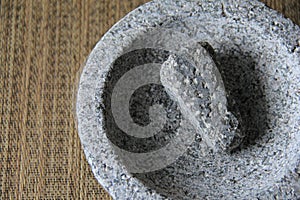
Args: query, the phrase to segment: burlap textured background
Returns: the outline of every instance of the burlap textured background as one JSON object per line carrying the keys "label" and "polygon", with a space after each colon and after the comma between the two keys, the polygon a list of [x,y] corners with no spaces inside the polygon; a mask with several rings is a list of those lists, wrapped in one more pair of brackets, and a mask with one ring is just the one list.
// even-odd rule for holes
{"label": "burlap textured background", "polygon": [[[72,94],[75,81],[76,73],[96,43],[111,26],[127,13],[148,0],[104,0],[46,1],[14,0],[10,1],[0,0],[0,199],[110,199],[109,195],[105,192],[94,178],[83,153],[72,114]],[[288,17],[292,18],[294,22],[300,24],[300,0],[263,0],[270,6],[282,12]]]}

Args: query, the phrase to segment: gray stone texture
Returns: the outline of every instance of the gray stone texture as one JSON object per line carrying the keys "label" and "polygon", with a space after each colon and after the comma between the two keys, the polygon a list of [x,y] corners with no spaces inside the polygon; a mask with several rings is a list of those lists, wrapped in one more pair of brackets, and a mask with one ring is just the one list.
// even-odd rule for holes
{"label": "gray stone texture", "polygon": [[215,64],[207,51],[199,45],[192,53],[192,57],[196,62],[192,64],[186,60],[175,55],[170,55],[167,61],[163,63],[160,74],[161,76],[161,81],[166,90],[175,101],[180,105],[180,109],[183,114],[193,125],[200,134],[203,140],[214,152],[223,151],[230,151],[237,147],[242,141],[244,137],[242,132],[239,128],[239,121],[232,113],[227,110],[227,103],[226,94],[222,78]]}

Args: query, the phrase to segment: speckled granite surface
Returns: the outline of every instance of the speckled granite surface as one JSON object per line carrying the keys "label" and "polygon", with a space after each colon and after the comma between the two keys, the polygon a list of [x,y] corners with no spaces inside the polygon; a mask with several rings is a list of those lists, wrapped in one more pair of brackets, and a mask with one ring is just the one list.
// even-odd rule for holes
{"label": "speckled granite surface", "polygon": [[[295,199],[299,198],[300,118],[299,110],[300,66],[299,50],[300,28],[257,1],[191,1],[168,1],[153,1],[133,11],[112,28],[98,43],[88,59],[80,80],[77,103],[77,112],[79,132],[86,155],[96,177],[115,199],[203,199],[262,198]],[[167,60],[169,52],[181,53],[184,48],[192,45],[198,42],[208,42],[215,51],[215,60],[222,77],[228,97],[234,100],[229,109],[236,109],[240,112],[246,137],[239,149],[229,154],[224,152],[216,153],[204,149],[201,136],[191,128],[184,139],[180,135],[181,127],[190,127],[187,120],[181,114],[178,105],[164,92],[164,88],[158,85],[156,80],[150,80],[148,88],[137,88],[137,93],[130,100],[128,107],[132,110],[130,115],[135,123],[145,128],[156,115],[149,111],[150,106],[160,103],[168,115],[162,119],[168,125],[155,135],[151,133],[142,138],[126,134],[114,117],[111,99],[115,87],[120,79],[128,72],[146,64],[160,65]],[[185,144],[174,149],[173,140],[180,141]],[[152,98],[151,102],[145,102],[141,96],[146,94]],[[162,158],[160,150],[166,147],[163,152],[169,152],[168,156]],[[138,109],[140,104],[145,104],[146,108]],[[146,134],[149,129],[141,128]],[[134,80],[139,81],[138,75]],[[156,152],[155,156],[150,152]]]}
{"label": "speckled granite surface", "polygon": [[[162,84],[174,101],[179,102],[180,110],[184,117],[190,121],[195,128],[197,133],[199,132],[204,143],[215,152],[222,151],[230,151],[238,147],[242,141],[244,137],[243,133],[240,129],[241,125],[241,119],[238,120],[231,112],[227,110],[227,96],[222,78],[219,71],[210,55],[203,47],[198,44],[197,46],[190,47],[189,57],[186,58],[175,55],[170,55],[168,59],[161,67],[160,75]],[[185,53],[181,53],[186,57]]]}

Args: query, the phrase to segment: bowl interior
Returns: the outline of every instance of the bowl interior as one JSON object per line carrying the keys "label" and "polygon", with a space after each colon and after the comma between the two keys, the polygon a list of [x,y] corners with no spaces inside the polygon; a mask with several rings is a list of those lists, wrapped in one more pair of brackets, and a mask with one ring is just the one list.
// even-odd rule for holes
{"label": "bowl interior", "polygon": [[[287,65],[284,57],[279,57],[269,50],[269,45],[261,41],[261,48],[256,48],[249,37],[245,43],[252,45],[247,47],[243,45],[236,49],[235,41],[226,41],[222,44],[217,45],[210,37],[203,40],[211,42],[215,50],[215,61],[223,79],[231,109],[238,109],[241,115],[246,136],[245,140],[241,146],[232,153],[216,154],[205,149],[200,134],[196,132],[192,133],[194,135],[191,145],[186,148],[174,162],[163,167],[158,167],[153,170],[136,173],[132,172],[132,176],[140,181],[147,187],[164,196],[179,199],[190,199],[201,198],[206,195],[241,195],[241,191],[250,195],[255,189],[259,193],[274,189],[274,184],[283,178],[288,161],[286,157],[289,152],[288,145],[298,145],[289,139],[288,133],[294,130],[289,123],[280,128],[278,121],[285,115],[291,120],[300,116],[295,113],[286,114],[290,107],[285,103],[293,97],[284,95],[284,90],[278,91],[278,84],[273,84],[279,70],[285,79],[280,88],[287,88],[295,83],[290,72],[283,70]],[[112,109],[112,97],[118,81],[132,70],[144,65],[142,72],[152,67],[159,66],[167,59],[173,49],[156,48],[150,47],[138,48],[133,44],[141,44],[150,37],[155,38],[161,30],[154,33],[146,33],[135,40],[130,48],[113,62],[107,77],[102,98],[104,106],[103,110],[105,116],[104,120],[107,136],[113,147],[117,147],[116,152],[119,156],[121,162],[131,172],[132,163],[138,162],[133,154],[144,154],[154,152],[171,142],[179,133],[179,129],[183,118],[177,103],[167,93],[162,85],[158,82],[151,82],[137,87],[131,94],[128,104],[130,118],[137,126],[145,127],[151,123],[151,107],[158,104],[162,106],[166,114],[167,119],[160,130],[154,136],[143,138],[135,137],[122,130],[116,122]],[[142,76],[126,76],[132,81],[139,82]],[[154,158],[144,165],[160,166]],[[288,54],[283,46],[275,46],[282,49],[282,53]],[[269,57],[265,60],[261,60],[261,53]],[[270,74],[270,67],[276,69]],[[278,134],[282,129],[286,132],[283,134]]]}

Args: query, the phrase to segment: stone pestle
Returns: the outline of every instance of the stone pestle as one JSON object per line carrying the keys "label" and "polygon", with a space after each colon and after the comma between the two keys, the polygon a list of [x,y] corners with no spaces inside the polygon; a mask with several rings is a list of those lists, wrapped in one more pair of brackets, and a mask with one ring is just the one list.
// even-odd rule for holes
{"label": "stone pestle", "polygon": [[243,140],[244,136],[241,125],[242,121],[237,112],[234,114],[227,109],[227,102],[226,93],[222,78],[218,69],[211,56],[213,52],[211,46],[206,43],[203,49],[203,42],[201,45],[197,45],[196,49],[189,53],[189,58],[193,57],[193,60],[189,60],[184,56],[179,56],[175,54],[171,54],[167,60],[162,65],[160,73],[161,81],[167,92],[179,105],[182,113],[185,118],[189,120],[194,127],[200,134],[205,143],[215,152],[224,151],[229,152],[239,146]]}

